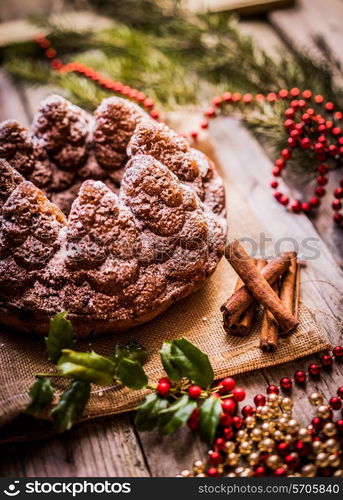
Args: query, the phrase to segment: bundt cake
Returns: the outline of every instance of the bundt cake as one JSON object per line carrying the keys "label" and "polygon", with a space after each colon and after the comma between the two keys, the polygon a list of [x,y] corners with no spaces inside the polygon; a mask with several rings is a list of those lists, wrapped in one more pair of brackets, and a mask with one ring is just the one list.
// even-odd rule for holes
{"label": "bundt cake", "polygon": [[30,333],[46,334],[50,318],[58,312],[66,310],[78,336],[119,331],[152,319],[176,301],[197,289],[214,270],[223,253],[226,235],[225,200],[223,184],[211,161],[202,153],[191,148],[187,140],[165,126],[152,120],[141,108],[124,99],[113,97],[104,100],[92,116],[60,96],[51,96],[41,103],[30,132],[14,121],[3,122],[0,127],[0,323],[14,329]]}

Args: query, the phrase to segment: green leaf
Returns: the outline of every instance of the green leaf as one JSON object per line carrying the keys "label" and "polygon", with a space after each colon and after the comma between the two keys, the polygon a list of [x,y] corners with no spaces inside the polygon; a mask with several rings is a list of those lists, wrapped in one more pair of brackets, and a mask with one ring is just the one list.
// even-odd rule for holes
{"label": "green leaf", "polygon": [[153,429],[157,425],[160,412],[168,406],[168,400],[157,395],[158,394],[153,393],[148,395],[144,401],[139,407],[136,414],[135,419],[135,423],[138,431],[149,431]]}
{"label": "green leaf", "polygon": [[50,326],[48,335],[45,339],[45,343],[48,351],[49,360],[55,364],[57,363],[62,354],[62,349],[72,349],[75,343],[74,340],[74,336],[72,324],[69,320],[66,319],[67,312],[61,312],[56,315],[50,319]]}
{"label": "green leaf", "polygon": [[135,340],[130,340],[125,344],[120,344],[116,345],[114,355],[110,357],[113,362],[117,362],[124,358],[130,359],[134,361],[138,361],[142,365],[147,361],[148,355],[147,350]]}
{"label": "green leaf", "polygon": [[160,355],[163,366],[168,376],[171,380],[175,382],[179,381],[182,377],[182,375],[180,371],[176,365],[172,362],[171,355],[171,348],[172,344],[169,342],[164,342],[160,351]]}
{"label": "green leaf", "polygon": [[140,389],[146,386],[148,380],[146,375],[142,367],[138,361],[134,361],[130,359],[124,358],[120,360],[117,366],[116,375],[117,379],[123,383],[123,384],[132,389]]}
{"label": "green leaf", "polygon": [[188,419],[191,414],[197,406],[196,402],[192,400],[186,395],[183,395],[180,399],[176,401],[167,408],[161,411],[158,421],[158,425],[159,429],[162,434],[171,434],[184,424]]}
{"label": "green leaf", "polygon": [[221,400],[210,395],[203,403],[200,408],[199,417],[199,424],[200,434],[203,441],[210,445],[212,444],[222,412]]}
{"label": "green leaf", "polygon": [[76,419],[81,417],[90,395],[90,383],[74,380],[66,391],[62,394],[58,403],[52,411],[51,413],[55,426],[60,433],[70,429],[73,425]]}
{"label": "green leaf", "polygon": [[27,408],[27,412],[37,416],[50,404],[53,398],[53,389],[49,378],[46,377],[42,378],[38,378],[32,386],[29,391],[29,395],[31,399],[31,402]]}
{"label": "green leaf", "polygon": [[63,354],[58,363],[57,368],[62,375],[98,385],[109,385],[113,383],[116,370],[116,365],[109,359],[97,354],[93,351],[88,353],[77,352],[69,349],[63,349]]}
{"label": "green leaf", "polygon": [[177,366],[183,377],[186,377],[203,388],[207,388],[213,382],[214,376],[213,370],[207,355],[206,355],[195,346],[187,340],[183,338],[172,341],[171,347],[171,360],[173,364]]}

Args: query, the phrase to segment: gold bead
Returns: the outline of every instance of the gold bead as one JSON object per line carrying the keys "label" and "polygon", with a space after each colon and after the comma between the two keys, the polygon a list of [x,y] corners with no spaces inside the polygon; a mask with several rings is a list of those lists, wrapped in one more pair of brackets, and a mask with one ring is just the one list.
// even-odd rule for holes
{"label": "gold bead", "polygon": [[261,412],[263,407],[264,409],[264,406],[259,406],[256,408],[256,412],[255,415],[260,418],[261,418]]}
{"label": "gold bead", "polygon": [[247,416],[245,420],[245,424],[248,429],[251,429],[255,427],[256,423],[256,418],[253,416]]}
{"label": "gold bead", "polygon": [[293,406],[293,403],[291,399],[287,397],[284,397],[281,402],[281,406],[283,410],[292,410]]}
{"label": "gold bead", "polygon": [[298,433],[300,426],[296,420],[294,419],[290,419],[287,426],[287,433],[292,434]]}
{"label": "gold bead", "polygon": [[279,430],[275,430],[274,435],[273,433],[273,438],[277,441],[282,441],[284,437],[284,433]]}
{"label": "gold bead", "polygon": [[327,439],[324,444],[327,451],[329,452],[338,451],[339,449],[339,444],[335,439],[329,438],[331,439]]}
{"label": "gold bead", "polygon": [[310,442],[312,441],[312,437],[309,431],[304,427],[303,427],[299,429],[298,434],[298,438],[304,442]]}
{"label": "gold bead", "polygon": [[317,471],[317,467],[313,464],[306,464],[308,465],[304,465],[301,470],[301,475],[304,477],[315,477]]}
{"label": "gold bead", "polygon": [[269,422],[264,422],[261,427],[262,432],[267,436],[275,432],[276,426],[275,422],[271,421],[267,421]]}
{"label": "gold bead", "polygon": [[338,453],[333,453],[328,456],[328,460],[329,466],[334,467],[339,467],[340,463],[340,457]]}
{"label": "gold bead", "polygon": [[187,469],[185,469],[181,471],[180,474],[183,477],[191,477],[192,475],[191,471]]}
{"label": "gold bead", "polygon": [[265,420],[269,418],[272,418],[274,414],[273,409],[266,405],[261,408],[260,415],[259,415],[261,419]]}
{"label": "gold bead", "polygon": [[238,443],[239,442],[246,440],[248,436],[247,432],[244,430],[239,430],[236,435],[236,439]]}
{"label": "gold bead", "polygon": [[218,466],[217,464],[217,470],[219,474],[222,474],[224,470],[224,466],[223,464],[219,464]]}
{"label": "gold bead", "polygon": [[226,441],[225,446],[225,451],[228,453],[234,452],[235,448],[235,443],[231,441]]}
{"label": "gold bead", "polygon": [[288,443],[292,443],[294,441],[295,437],[290,434],[286,434],[284,437],[284,441]]}
{"label": "gold bead", "polygon": [[331,437],[335,436],[337,434],[337,430],[335,424],[332,422],[328,422],[324,425],[323,430],[323,432],[326,436]]}
{"label": "gold bead", "polygon": [[311,404],[311,405],[316,406],[322,405],[323,401],[323,396],[319,393],[313,393],[309,396],[309,400]]}
{"label": "gold bead", "polygon": [[203,460],[195,460],[193,464],[193,471],[195,474],[199,474],[203,472],[205,468],[205,465]]}
{"label": "gold bead", "polygon": [[253,441],[257,441],[256,442],[261,440],[263,436],[263,434],[260,428],[255,427],[255,428],[251,430],[250,437]]}
{"label": "gold bead", "polygon": [[195,476],[196,477],[205,477],[207,476],[203,473],[200,473]]}
{"label": "gold bead", "polygon": [[258,448],[262,451],[271,452],[274,450],[275,444],[274,440],[273,440],[269,438],[265,438],[258,444]]}
{"label": "gold bead", "polygon": [[239,448],[239,452],[243,455],[246,455],[251,453],[253,444],[251,441],[242,441],[240,444]]}
{"label": "gold bead", "polygon": [[316,415],[321,418],[326,419],[330,418],[331,414],[331,408],[328,406],[324,405],[320,405],[317,410]]}
{"label": "gold bead", "polygon": [[274,470],[280,466],[282,462],[281,463],[281,458],[277,455],[269,455],[271,456],[267,457],[266,462],[267,466],[271,469]]}
{"label": "gold bead", "polygon": [[235,453],[232,452],[227,455],[226,462],[227,465],[233,466],[237,465],[237,464],[239,460],[239,455]]}
{"label": "gold bead", "polygon": [[253,452],[249,454],[248,459],[249,465],[254,466],[258,464],[260,456],[258,452]]}
{"label": "gold bead", "polygon": [[237,467],[235,470],[236,475],[239,476],[240,476],[243,471],[244,471],[244,467]]}
{"label": "gold bead", "polygon": [[245,468],[243,472],[238,476],[241,477],[252,477],[254,473],[254,471],[250,468]]}
{"label": "gold bead", "polygon": [[333,475],[333,477],[343,477],[343,469],[338,469],[340,470],[335,471]]}
{"label": "gold bead", "polygon": [[234,472],[230,472],[232,473],[227,474],[227,477],[237,477],[237,474]]}
{"label": "gold bead", "polygon": [[283,416],[279,418],[277,422],[278,428],[281,430],[286,430],[288,425],[289,418],[287,416]]}
{"label": "gold bead", "polygon": [[328,459],[328,455],[326,453],[322,452],[321,452],[317,454],[316,458],[316,462],[315,462],[317,466],[322,467],[327,467],[329,463]]}
{"label": "gold bead", "polygon": [[271,407],[276,407],[279,403],[279,398],[277,394],[276,394],[273,393],[268,396],[268,402]]}
{"label": "gold bead", "polygon": [[324,443],[323,443],[320,441],[313,441],[312,446],[313,451],[316,453],[320,453],[324,448]]}

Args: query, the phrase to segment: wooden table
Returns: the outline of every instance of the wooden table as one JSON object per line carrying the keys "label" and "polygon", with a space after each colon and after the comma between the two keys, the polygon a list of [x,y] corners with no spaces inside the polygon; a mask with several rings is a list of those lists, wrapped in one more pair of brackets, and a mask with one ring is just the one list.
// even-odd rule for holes
{"label": "wooden table", "polygon": [[[174,476],[182,469],[189,468],[194,460],[206,455],[206,447],[185,428],[170,437],[161,438],[157,432],[139,433],[135,428],[132,414],[126,414],[79,425],[61,437],[53,437],[41,442],[9,444],[0,447],[0,475],[6,476]],[[303,300],[317,311],[320,324],[334,346],[342,342],[341,320],[343,311],[342,300],[342,268],[343,263],[342,230],[334,228],[331,222],[332,213],[328,201],[320,211],[320,217],[311,221],[304,215],[296,216],[288,213],[272,199],[268,184],[272,162],[253,137],[233,120],[222,119],[215,122],[211,130],[214,146],[222,167],[228,169],[232,180],[227,190],[228,198],[233,190],[239,190],[252,212],[261,223],[260,231],[267,230],[274,238],[291,237],[300,242],[304,236],[314,238],[320,254],[316,262],[305,270],[303,279],[311,281]],[[266,21],[246,22],[241,25],[243,29],[254,36],[257,42],[271,50],[276,46],[287,44],[290,49],[308,46],[309,50],[313,50],[312,37],[317,31],[321,33],[343,63],[342,55],[339,51],[343,41],[343,31],[339,24],[343,17],[343,1],[301,0],[296,8],[271,13]],[[0,119],[15,118],[23,124],[29,123],[43,92],[14,87],[2,72],[0,78]],[[278,383],[282,376],[292,376],[297,369],[304,369],[319,358],[314,356],[281,366],[236,376],[237,383],[247,389],[247,403],[251,403],[254,395],[264,391],[269,383]],[[335,394],[337,386],[343,385],[343,364],[335,363],[333,369],[318,381],[308,381],[306,389],[294,388],[295,414],[303,423],[308,422],[314,413],[305,395],[318,390],[328,398]]]}

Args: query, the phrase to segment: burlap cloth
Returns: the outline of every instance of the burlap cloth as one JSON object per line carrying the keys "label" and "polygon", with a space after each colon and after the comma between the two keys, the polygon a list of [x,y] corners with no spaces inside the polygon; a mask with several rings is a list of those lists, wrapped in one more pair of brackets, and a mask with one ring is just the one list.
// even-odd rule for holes
{"label": "burlap cloth", "polygon": [[[203,288],[171,307],[166,313],[149,323],[115,336],[107,335],[78,341],[76,349],[84,351],[92,349],[101,354],[112,354],[115,343],[134,338],[148,349],[149,357],[145,369],[151,381],[156,381],[163,373],[159,355],[159,349],[164,341],[185,337],[209,355],[217,379],[222,377],[283,363],[329,348],[330,344],[317,325],[312,311],[302,303],[299,311],[300,325],[294,333],[281,339],[279,347],[275,353],[265,354],[258,347],[261,318],[259,317],[251,335],[246,340],[227,335],[223,330],[220,306],[231,293],[235,285],[236,277],[234,272],[223,258],[216,271]],[[34,380],[35,373],[51,371],[42,338],[10,333],[0,329],[0,424],[8,423],[24,410],[29,401],[28,391]],[[85,419],[125,412],[136,407],[144,395],[146,391],[134,391],[114,386],[103,388],[94,386],[90,400],[85,412]],[[229,235],[237,237],[247,236],[258,239],[258,232],[265,230],[254,217],[239,193],[231,189],[227,174],[223,172],[227,185],[229,212]],[[39,426],[33,422],[33,429],[22,427],[10,424],[10,431],[0,432],[0,441],[39,438]],[[54,379],[54,384],[62,383]]]}

